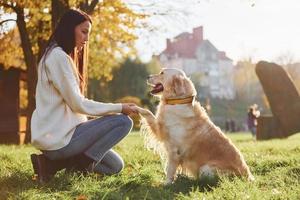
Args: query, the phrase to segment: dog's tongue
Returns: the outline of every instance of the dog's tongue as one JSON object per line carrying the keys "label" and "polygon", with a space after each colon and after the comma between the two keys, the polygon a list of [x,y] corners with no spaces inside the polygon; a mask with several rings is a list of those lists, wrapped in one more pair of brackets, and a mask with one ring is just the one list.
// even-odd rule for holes
{"label": "dog's tongue", "polygon": [[158,83],[160,84],[157,84],[154,86],[152,92],[151,90],[151,94],[155,94],[160,92],[164,90],[162,89],[164,89],[162,84]]}

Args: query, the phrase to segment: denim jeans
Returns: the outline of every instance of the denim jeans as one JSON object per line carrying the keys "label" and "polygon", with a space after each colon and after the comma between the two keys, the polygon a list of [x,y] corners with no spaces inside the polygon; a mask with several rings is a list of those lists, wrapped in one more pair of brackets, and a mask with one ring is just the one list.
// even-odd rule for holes
{"label": "denim jeans", "polygon": [[253,137],[256,137],[256,132],[257,128],[254,126],[249,128],[251,133]]}
{"label": "denim jeans", "polygon": [[111,149],[114,146],[129,133],[132,127],[133,123],[131,119],[127,116],[122,114],[118,114],[116,115],[110,115],[88,121],[78,125],[68,145],[58,150],[44,151],[45,156],[52,160],[63,159],[71,157],[80,154],[84,153],[88,157],[95,161],[94,163],[93,170],[95,172],[106,174],[114,174],[119,172],[124,168],[124,163],[122,159],[116,152]]}

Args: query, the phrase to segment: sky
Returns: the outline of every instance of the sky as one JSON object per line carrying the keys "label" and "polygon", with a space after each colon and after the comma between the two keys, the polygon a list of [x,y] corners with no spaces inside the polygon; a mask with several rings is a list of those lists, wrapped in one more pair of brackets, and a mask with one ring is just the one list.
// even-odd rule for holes
{"label": "sky", "polygon": [[[239,60],[250,58],[255,61],[261,60],[276,61],[280,59],[288,59],[296,62],[300,62],[300,25],[299,21],[300,17],[300,0],[199,0],[127,0],[132,8],[139,10],[138,6],[135,7],[136,4],[143,5],[145,12],[155,14],[148,18],[146,22],[151,30],[136,31],[140,38],[136,44],[141,58],[145,61],[149,60],[153,54],[158,54],[166,48],[166,38],[173,38],[177,35],[183,32],[191,32],[193,27],[204,26],[204,39],[210,40],[218,49],[227,53],[227,56],[235,62]],[[159,15],[160,12],[165,14]]]}
{"label": "sky", "polygon": [[149,14],[148,18],[142,22],[147,27],[135,30],[139,38],[136,43],[140,58],[146,62],[150,60],[153,54],[157,55],[163,51],[166,47],[166,38],[171,39],[183,32],[192,32],[193,27],[203,26],[204,30],[204,38],[209,40],[221,51],[225,51],[228,57],[235,61],[251,58],[254,61],[263,60],[279,62],[284,62],[284,60],[289,60],[293,62],[300,62],[300,25],[299,21],[300,17],[300,0],[123,0],[131,8],[139,12]]}

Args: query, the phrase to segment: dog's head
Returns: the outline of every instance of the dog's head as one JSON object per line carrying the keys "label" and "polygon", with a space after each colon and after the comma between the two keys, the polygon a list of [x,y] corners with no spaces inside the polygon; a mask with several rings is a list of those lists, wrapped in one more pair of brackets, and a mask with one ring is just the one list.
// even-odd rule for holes
{"label": "dog's head", "polygon": [[190,96],[194,96],[196,95],[196,91],[193,84],[183,71],[175,68],[164,68],[159,74],[151,75],[148,78],[148,84],[152,86],[153,88],[151,92],[151,94],[156,95],[162,95],[163,98],[173,98]]}

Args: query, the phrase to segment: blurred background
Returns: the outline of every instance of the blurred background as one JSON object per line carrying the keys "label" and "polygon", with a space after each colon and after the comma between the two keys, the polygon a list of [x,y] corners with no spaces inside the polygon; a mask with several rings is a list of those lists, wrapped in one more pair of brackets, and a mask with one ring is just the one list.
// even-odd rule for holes
{"label": "blurred background", "polygon": [[[92,15],[93,25],[89,47],[88,86],[86,92],[87,97],[98,101],[111,102],[134,102],[155,111],[158,99],[149,95],[149,89],[146,83],[146,78],[149,74],[158,73],[162,67],[174,67],[184,70],[194,83],[198,92],[197,98],[206,109],[211,118],[218,126],[231,132],[242,131],[247,131],[247,110],[250,105],[257,104],[261,114],[271,114],[270,106],[257,77],[255,73],[255,66],[258,61],[263,60],[274,62],[284,67],[289,73],[296,87],[300,87],[300,27],[298,25],[300,2],[296,0],[230,0],[226,1],[218,0],[117,0],[48,0],[44,1],[14,0],[0,0],[0,113],[0,137],[15,141],[21,134],[28,142],[30,138],[29,126],[31,114],[35,107],[34,94],[35,89],[37,60],[44,48],[48,39],[58,20],[67,8],[79,8]],[[139,126],[138,119],[135,115],[135,129]],[[230,128],[224,125],[231,123]]]}

